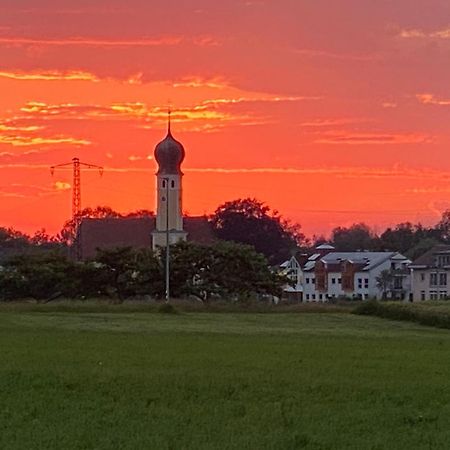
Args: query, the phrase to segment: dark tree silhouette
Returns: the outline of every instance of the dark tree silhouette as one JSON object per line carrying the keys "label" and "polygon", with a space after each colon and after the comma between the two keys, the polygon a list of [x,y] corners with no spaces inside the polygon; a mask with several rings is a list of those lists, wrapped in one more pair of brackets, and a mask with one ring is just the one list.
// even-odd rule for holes
{"label": "dark tree silhouette", "polygon": [[305,237],[300,230],[300,226],[291,224],[280,216],[277,211],[273,211],[264,203],[252,198],[246,198],[227,202],[219,206],[210,218],[215,233],[219,239],[250,245],[254,247],[256,251],[263,254],[272,265],[280,262],[288,257],[305,243]]}
{"label": "dark tree silhouette", "polygon": [[370,228],[363,223],[352,224],[349,228],[341,227],[335,228],[332,232],[332,237],[331,241],[333,246],[335,247],[337,251],[373,250],[374,245],[374,241],[376,238]]}

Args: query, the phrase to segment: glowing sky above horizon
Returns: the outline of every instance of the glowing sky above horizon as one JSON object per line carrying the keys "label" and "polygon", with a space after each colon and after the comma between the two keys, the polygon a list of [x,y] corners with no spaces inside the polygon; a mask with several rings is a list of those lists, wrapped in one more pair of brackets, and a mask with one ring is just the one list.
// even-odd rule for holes
{"label": "glowing sky above horizon", "polygon": [[121,212],[155,208],[153,148],[165,136],[167,104],[173,105],[173,135],[184,144],[187,153],[184,165],[184,209],[191,215],[210,213],[222,202],[241,197],[256,197],[295,222],[300,222],[306,235],[329,233],[333,227],[364,221],[380,232],[387,226],[404,221],[436,223],[442,211],[450,207],[450,4],[449,0],[327,0],[228,0],[224,1],[114,0],[0,0],[0,226],[10,226],[29,233],[44,227],[53,235],[71,214],[71,171],[57,171],[52,178],[48,166],[70,161],[73,157],[106,167],[101,179],[94,170],[82,173],[82,206],[108,205]]}

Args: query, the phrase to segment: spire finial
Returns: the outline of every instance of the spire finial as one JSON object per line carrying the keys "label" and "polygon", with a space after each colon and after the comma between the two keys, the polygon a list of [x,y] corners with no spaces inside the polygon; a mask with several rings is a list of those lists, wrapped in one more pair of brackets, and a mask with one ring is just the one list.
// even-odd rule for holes
{"label": "spire finial", "polygon": [[171,119],[172,109],[170,100],[169,99],[168,106],[168,135],[171,135]]}
{"label": "spire finial", "polygon": [[168,112],[168,134],[171,134],[171,109],[169,105]]}

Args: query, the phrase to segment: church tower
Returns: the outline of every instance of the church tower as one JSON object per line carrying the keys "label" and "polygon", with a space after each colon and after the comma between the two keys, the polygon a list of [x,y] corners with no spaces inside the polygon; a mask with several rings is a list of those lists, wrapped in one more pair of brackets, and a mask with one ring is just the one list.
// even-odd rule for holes
{"label": "church tower", "polygon": [[157,189],[157,204],[156,227],[152,234],[153,249],[167,246],[167,237],[170,245],[182,240],[186,240],[187,233],[183,229],[182,204],[182,177],[181,164],[185,156],[185,151],[181,143],[174,139],[171,133],[170,113],[169,111],[168,130],[167,136],[156,146],[154,154],[159,167],[156,175]]}

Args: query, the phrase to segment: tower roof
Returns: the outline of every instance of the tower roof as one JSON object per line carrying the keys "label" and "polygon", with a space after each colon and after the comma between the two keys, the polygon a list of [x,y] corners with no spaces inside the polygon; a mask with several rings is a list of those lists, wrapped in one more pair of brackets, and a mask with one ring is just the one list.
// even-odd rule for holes
{"label": "tower roof", "polygon": [[158,174],[166,175],[172,175],[182,174],[181,169],[181,164],[185,156],[185,151],[183,145],[174,138],[171,133],[170,114],[169,110],[167,135],[155,148],[155,153],[154,151],[155,158],[159,166]]}

